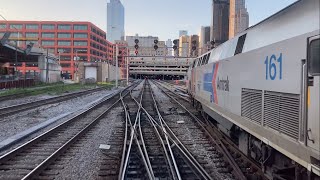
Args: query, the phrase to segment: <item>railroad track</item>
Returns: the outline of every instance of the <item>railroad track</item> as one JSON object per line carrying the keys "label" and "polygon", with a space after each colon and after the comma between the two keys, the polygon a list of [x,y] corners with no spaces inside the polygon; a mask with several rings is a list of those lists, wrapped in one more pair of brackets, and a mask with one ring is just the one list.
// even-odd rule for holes
{"label": "railroad track", "polygon": [[128,93],[130,89],[127,88],[120,93],[115,93],[112,97],[103,99],[95,104],[90,108],[82,112],[78,115],[44,133],[43,134],[0,157],[0,179],[19,179],[50,178],[54,173],[46,168],[51,164],[54,163],[56,159],[60,156],[72,145],[97,123],[98,123],[100,119],[104,117],[108,111],[120,102],[122,96]]}
{"label": "railroad track", "polygon": [[74,98],[84,95],[99,91],[104,90],[104,88],[94,88],[96,89],[92,89],[84,91],[74,93],[70,93],[65,95],[55,97],[42,100],[35,101],[21,104],[0,108],[0,117],[8,116],[13,114],[31,109],[45,105],[56,103],[68,100]]}
{"label": "railroad track", "polygon": [[[119,179],[129,179],[133,178],[146,179],[212,179],[200,164],[191,154],[187,149],[172,132],[169,127],[164,127],[164,120],[163,120],[155,102],[154,97],[149,84],[146,82],[141,91],[139,98],[132,97],[136,104],[137,108],[132,111],[136,112],[133,116],[131,111],[126,116],[136,120],[132,121],[128,117],[131,129],[130,134],[131,134],[125,150],[124,149],[125,158],[122,162]],[[129,106],[128,110],[133,110]]]}
{"label": "railroad track", "polygon": [[216,149],[218,149],[220,153],[225,156],[225,160],[227,164],[231,166],[233,174],[240,179],[268,179],[264,174],[259,166],[256,162],[252,160],[243,154],[231,140],[223,134],[208,120],[208,116],[203,114],[204,116],[195,111],[192,112],[193,107],[183,99],[172,91],[166,88],[158,82],[155,82],[162,92],[163,92],[174,101],[177,103],[192,116],[202,130],[206,132],[207,136],[209,136],[211,140],[215,145]]}
{"label": "railroad track", "polygon": [[25,93],[17,93],[19,94],[14,94],[10,95],[0,96],[0,101],[4,101],[18,98],[26,96],[25,95]]}

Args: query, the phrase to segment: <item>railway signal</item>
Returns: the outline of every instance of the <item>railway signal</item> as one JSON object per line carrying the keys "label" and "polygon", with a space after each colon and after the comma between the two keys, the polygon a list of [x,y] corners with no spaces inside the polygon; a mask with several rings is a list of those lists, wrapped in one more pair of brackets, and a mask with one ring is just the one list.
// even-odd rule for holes
{"label": "railway signal", "polygon": [[215,40],[211,40],[210,42],[211,46],[211,49],[213,49],[215,44]]}
{"label": "railway signal", "polygon": [[177,39],[173,40],[174,47],[173,45],[174,52],[175,51],[176,51],[178,47],[177,44],[178,44],[178,40]]}
{"label": "railway signal", "polygon": [[192,51],[195,51],[196,49],[196,40],[192,41]]}
{"label": "railway signal", "polygon": [[139,44],[139,40],[137,39],[134,40],[135,44],[134,49],[135,47],[135,53],[137,57],[139,47],[138,42]]}
{"label": "railway signal", "polygon": [[158,49],[158,45],[156,44],[158,44],[158,40],[156,38],[154,41],[154,49],[157,50]]}

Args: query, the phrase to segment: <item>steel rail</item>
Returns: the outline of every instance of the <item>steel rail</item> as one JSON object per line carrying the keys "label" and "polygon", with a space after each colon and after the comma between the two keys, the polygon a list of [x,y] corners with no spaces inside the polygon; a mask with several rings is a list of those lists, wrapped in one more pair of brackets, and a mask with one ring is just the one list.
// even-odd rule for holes
{"label": "steel rail", "polygon": [[[141,106],[139,106],[137,112],[134,124],[133,126],[129,116],[129,123],[131,127],[131,131],[129,145],[126,155],[125,161],[123,165],[123,171],[119,173],[121,173],[121,178],[119,179],[123,180],[125,179],[125,175],[128,164],[129,159],[132,146],[133,140],[134,137],[135,139],[135,140],[145,166],[146,166],[147,173],[150,179],[154,179],[153,173],[150,172],[149,166],[146,160],[143,152],[139,144],[139,142],[136,135],[136,128],[138,120],[140,117]],[[131,96],[132,95],[132,91],[130,91]],[[142,94],[141,97],[140,99],[142,99]]]}
{"label": "steel rail", "polygon": [[[163,131],[173,143],[171,146],[173,147],[177,147],[178,149],[187,159],[197,170],[201,175],[203,178],[208,179],[212,179],[198,162],[189,151],[181,142],[174,134],[171,130],[168,131],[172,134],[170,135],[167,131]],[[151,115],[142,107],[142,109],[149,118],[151,120],[161,129],[161,127]],[[171,135],[175,137],[176,140],[173,140],[175,139],[171,137]],[[208,175],[205,175],[206,174]]]}
{"label": "steel rail", "polygon": [[217,139],[217,140],[213,137],[212,136],[205,127],[204,123],[192,113],[184,106],[173,97],[166,92],[161,88],[160,88],[164,93],[178,104],[195,120],[206,133],[210,138],[216,145],[220,151],[220,152],[224,154],[225,158],[230,164],[232,166],[236,176],[237,177],[242,180],[246,180],[247,179],[234,159],[230,153],[222,142],[221,139]]}
{"label": "steel rail", "polygon": [[[187,98],[181,95],[182,94],[177,94],[175,92],[168,88],[162,85],[164,87],[171,92],[176,94],[176,95],[180,97],[178,98],[180,98],[189,103],[190,103],[190,100],[189,99],[185,99]],[[173,86],[175,85],[167,82],[164,82],[163,80],[163,84],[170,84],[168,85]],[[177,89],[179,89],[181,91],[178,87]]]}
{"label": "steel rail", "polygon": [[[111,96],[112,97],[102,99],[102,100],[96,103],[86,110],[75,116],[55,127],[50,129],[49,131],[43,133],[32,140],[23,144],[2,156],[0,158],[0,164],[2,164],[6,161],[17,155],[19,153],[24,151],[25,149],[30,147],[40,141],[48,137],[56,132],[61,129],[68,126],[70,123],[85,115],[95,109],[99,107],[110,99],[115,97],[121,92],[118,92]],[[83,128],[81,128],[80,132],[76,133],[76,135],[72,136],[68,141],[61,146],[34,168],[26,175],[21,179],[30,179],[35,176],[49,164],[60,154],[65,150],[74,142],[84,133],[106,114],[114,105],[118,103],[120,99],[119,99],[114,103],[106,110],[97,117]],[[133,86],[131,86],[121,91],[123,91]]]}
{"label": "steel rail", "polygon": [[[181,176],[175,159],[174,155],[172,151],[168,137],[166,133],[166,130],[164,126],[163,127],[163,122],[161,121],[164,121],[156,103],[152,89],[151,90],[151,95],[153,100],[153,104],[156,110],[159,120],[161,127],[162,131],[163,130],[165,137],[168,149],[169,149],[170,154],[172,161],[174,165],[175,170],[175,174],[179,180],[181,180]],[[154,123],[151,121],[153,125],[154,127]]]}
{"label": "steel rail", "polygon": [[[140,112],[139,110],[139,114],[138,125],[140,138],[142,145],[144,154],[150,171],[153,178],[155,178],[154,174],[150,160],[145,144],[145,143],[142,132],[141,127],[141,111]],[[142,106],[142,100],[145,89],[146,83],[146,81],[144,81],[144,83],[140,99],[140,111]],[[131,92],[131,94],[130,93],[132,99],[133,97]],[[138,141],[137,144],[139,144]]]}
{"label": "steel rail", "polygon": [[105,89],[106,88],[94,88],[96,89],[92,89],[84,91],[73,93],[71,93],[59,96],[46,99],[40,100],[24,103],[19,104],[0,108],[0,117],[8,116],[13,114],[31,109],[45,105],[56,103],[68,100],[79,96],[84,95]]}
{"label": "steel rail", "polygon": [[[153,126],[159,140],[163,148],[167,161],[167,162],[169,165],[171,172],[171,176],[172,174],[173,179],[176,179],[176,175],[175,177],[176,172],[173,168],[170,162],[171,162],[171,158],[170,160],[168,153],[166,149],[166,147],[162,138],[160,134],[153,121],[150,120],[149,116],[147,116],[152,126]],[[132,96],[132,97],[135,101],[137,105],[139,104],[137,100]],[[141,101],[140,102],[140,103],[143,108]],[[169,146],[168,148],[170,149],[171,147]],[[152,94],[152,91],[151,92]]]}
{"label": "steel rail", "polygon": [[[198,162],[189,151],[181,142],[175,135],[171,130],[169,126],[167,126],[168,129],[171,134],[171,135],[165,131],[162,132],[166,134],[167,134],[169,139],[172,141],[175,146],[173,147],[177,147],[179,150],[185,157],[201,175],[203,178],[208,179],[213,179],[208,174]],[[141,107],[141,108],[149,118],[151,120],[161,129],[161,127],[156,121],[147,111],[144,107]],[[177,140],[175,140],[170,136],[172,136]],[[136,103],[138,103],[137,100]],[[166,124],[165,121],[164,123]]]}
{"label": "steel rail", "polygon": [[120,168],[118,176],[118,180],[122,179],[121,178],[122,173],[123,169],[123,164],[125,160],[126,151],[126,147],[128,136],[128,123],[130,116],[129,118],[129,114],[123,100],[124,96],[123,97],[121,92],[120,95],[121,103],[124,109],[125,117],[125,135],[123,145],[123,150],[120,164]]}

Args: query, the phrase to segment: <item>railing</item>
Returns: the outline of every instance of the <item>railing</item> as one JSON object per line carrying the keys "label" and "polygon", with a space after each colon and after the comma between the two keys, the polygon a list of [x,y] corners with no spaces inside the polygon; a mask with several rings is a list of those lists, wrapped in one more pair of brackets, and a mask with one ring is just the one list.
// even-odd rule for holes
{"label": "railing", "polygon": [[39,74],[37,73],[25,73],[27,74],[9,75],[0,75],[0,89],[4,89],[19,88],[29,87],[34,86],[38,81],[39,83]]}

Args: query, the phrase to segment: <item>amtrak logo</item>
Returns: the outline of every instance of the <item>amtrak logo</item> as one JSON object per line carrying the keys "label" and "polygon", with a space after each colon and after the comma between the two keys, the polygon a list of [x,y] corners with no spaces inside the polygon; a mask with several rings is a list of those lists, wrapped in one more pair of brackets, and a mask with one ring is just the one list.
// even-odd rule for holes
{"label": "amtrak logo", "polygon": [[219,63],[215,63],[213,66],[212,71],[212,73],[205,73],[204,76],[203,83],[204,81],[203,88],[204,90],[211,93],[210,98],[210,102],[214,102],[214,103],[218,104],[217,90],[216,87],[217,87],[216,84],[217,73],[218,71]]}

